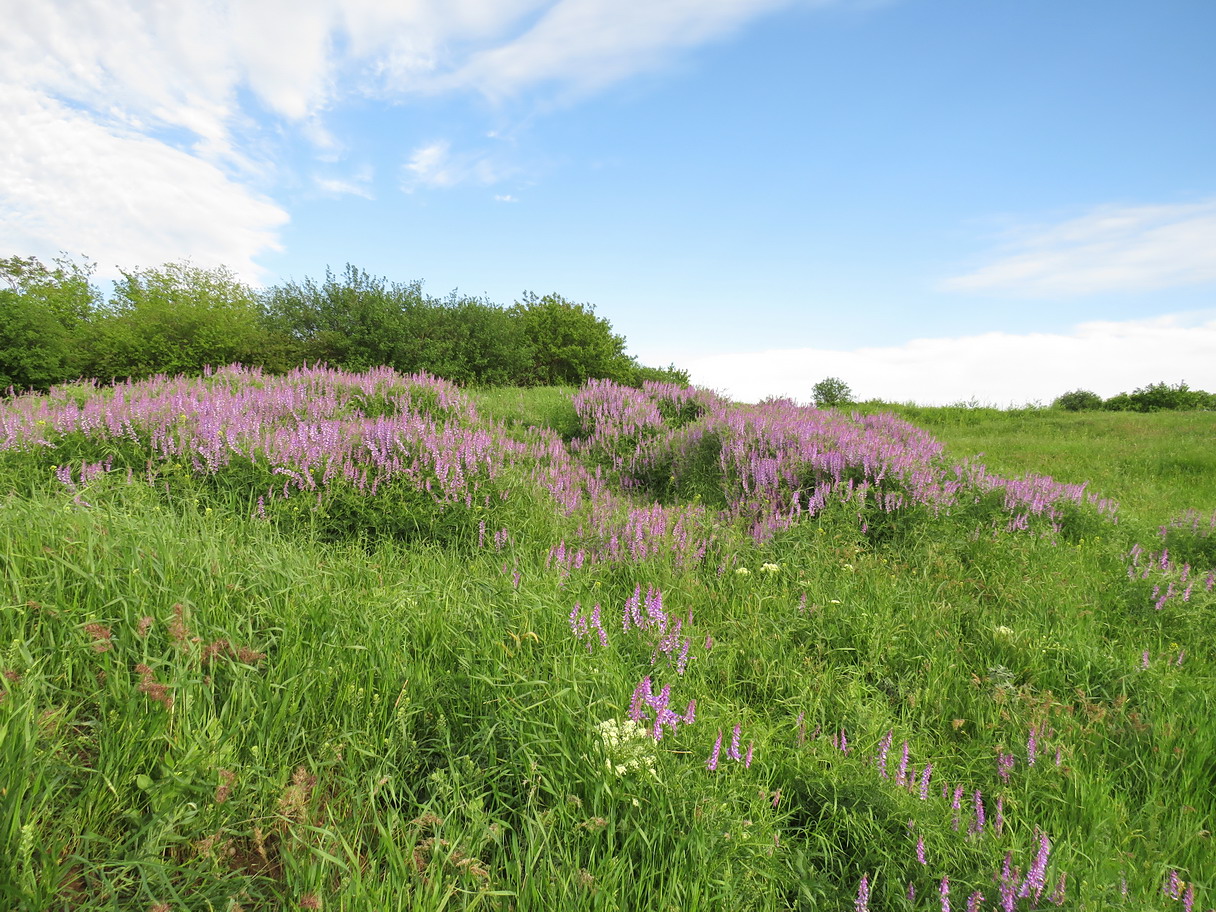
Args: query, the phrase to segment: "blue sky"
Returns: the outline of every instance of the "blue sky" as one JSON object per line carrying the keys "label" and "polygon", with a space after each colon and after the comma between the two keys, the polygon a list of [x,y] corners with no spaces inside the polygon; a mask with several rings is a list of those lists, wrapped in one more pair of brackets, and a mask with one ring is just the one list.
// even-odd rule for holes
{"label": "blue sky", "polygon": [[1008,0],[446,0],[257,0],[160,6],[134,0],[61,0],[37,5],[0,0],[9,27],[0,36],[0,118],[16,135],[0,147],[0,255],[81,253],[98,262],[101,274],[187,258],[201,265],[224,264],[259,284],[318,275],[349,262],[396,280],[422,279],[440,297],[453,289],[508,304],[528,289],[594,304],[646,363],[686,366],[698,382],[749,400],[772,394],[806,399],[815,380],[840,375],[859,395],[926,402],[1028,403],[1083,386],[1107,395],[1162,380],[1216,390],[1216,5],[1206,0]]}

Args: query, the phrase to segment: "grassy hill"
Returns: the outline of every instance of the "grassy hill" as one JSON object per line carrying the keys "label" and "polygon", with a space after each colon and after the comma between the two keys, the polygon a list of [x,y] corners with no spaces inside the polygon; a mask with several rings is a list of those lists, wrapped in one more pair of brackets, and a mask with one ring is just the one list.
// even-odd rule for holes
{"label": "grassy hill", "polygon": [[1216,906],[1213,576],[1216,559],[1216,415],[1026,414],[957,409],[835,414],[777,401],[749,407],[671,385],[465,392],[429,377],[311,370],[278,377],[231,369],[198,380],[160,379],[108,389],[70,388],[0,402],[0,858],[0,907],[24,909],[942,910],[1039,908],[1159,910]]}

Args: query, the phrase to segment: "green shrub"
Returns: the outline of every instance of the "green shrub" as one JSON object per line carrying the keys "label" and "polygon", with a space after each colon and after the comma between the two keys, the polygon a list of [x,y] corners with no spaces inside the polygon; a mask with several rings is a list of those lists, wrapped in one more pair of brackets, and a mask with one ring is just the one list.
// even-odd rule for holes
{"label": "green shrub", "polygon": [[812,394],[815,405],[819,408],[833,408],[853,403],[853,394],[851,388],[842,379],[835,377],[827,377],[815,384],[812,388]]}
{"label": "green shrub", "polygon": [[81,339],[95,311],[100,296],[90,282],[91,265],[80,266],[65,259],[56,259],[54,268],[48,268],[36,258],[9,257],[0,260],[0,276],[10,287],[0,290],[0,390],[9,388],[45,390],[52,385],[79,377],[81,366]]}
{"label": "green shrub", "polygon": [[1099,395],[1089,390],[1077,389],[1063,394],[1052,403],[1052,407],[1074,412],[1100,409],[1103,405],[1103,400]]}
{"label": "green shrub", "polygon": [[223,266],[209,269],[174,262],[158,268],[124,272],[105,311],[91,326],[87,346],[88,374],[99,379],[142,379],[157,374],[199,374],[207,367],[238,363],[256,363],[264,338],[256,294]]}

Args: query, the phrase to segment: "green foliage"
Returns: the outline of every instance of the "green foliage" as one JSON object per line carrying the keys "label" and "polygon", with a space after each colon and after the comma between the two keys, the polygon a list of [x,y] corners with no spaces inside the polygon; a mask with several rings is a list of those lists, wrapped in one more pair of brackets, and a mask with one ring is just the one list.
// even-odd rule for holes
{"label": "green foliage", "polygon": [[402,371],[423,371],[465,386],[505,386],[519,383],[531,366],[530,348],[519,321],[503,309],[487,302],[453,294],[442,302],[429,300],[426,305],[410,309],[405,315],[405,330],[393,366]]}
{"label": "green foliage", "polygon": [[[920,534],[870,537],[845,503],[760,544],[724,523],[712,560],[696,568],[649,561],[555,567],[549,551],[574,531],[524,476],[494,482],[513,494],[503,505],[455,505],[459,518],[390,488],[376,517],[341,514],[360,505],[340,497],[316,525],[272,512],[310,499],[293,495],[261,519],[239,489],[264,485],[265,475],[189,488],[186,467],[148,483],[115,470],[68,491],[47,470],[48,453],[4,453],[0,486],[0,851],[0,907],[17,909],[294,908],[444,910],[851,909],[864,874],[876,909],[937,909],[940,878],[949,876],[953,909],[978,888],[993,905],[1006,852],[1024,875],[1043,833],[1051,838],[1047,891],[1067,872],[1065,908],[1179,910],[1183,904],[1161,892],[1172,870],[1196,891],[1196,908],[1212,906],[1216,855],[1203,830],[1216,811],[1211,707],[1216,701],[1216,654],[1202,566],[1212,565],[1211,414],[1038,413],[941,417],[954,449],[990,452],[994,470],[1048,471],[1069,482],[1097,473],[1104,494],[1142,504],[1189,500],[1203,512],[1159,530],[1147,511],[1054,537],[976,535],[992,502],[918,518]],[[670,687],[675,710],[696,699],[696,720],[645,746],[647,761],[617,772],[600,723],[623,720],[642,677]],[[569,389],[481,390],[473,396],[484,419],[559,427],[570,422]],[[622,606],[653,584],[679,628],[621,631]],[[601,606],[608,646],[578,640],[569,622],[573,605]],[[1144,556],[1150,578],[1128,580],[1130,543],[1171,550],[1172,569]],[[690,638],[690,664],[679,676],[655,648],[664,635]],[[913,778],[933,763],[927,800],[895,780],[905,740]],[[407,534],[350,540],[348,528],[397,522]],[[1174,453],[1202,471],[1164,476],[1148,466]],[[726,758],[734,726],[755,750],[752,764]],[[974,792],[982,790],[990,824],[972,834]],[[695,459],[712,485],[714,440]],[[1172,583],[1177,594],[1158,612],[1151,598]],[[706,768],[718,732],[724,735],[719,768]],[[1026,762],[1030,730],[1038,731],[1038,763]],[[995,760],[1006,751],[1016,762],[1004,780]],[[387,402],[368,395],[355,405],[373,413]],[[1004,830],[992,828],[996,798],[1003,800]],[[956,811],[946,786],[966,786]],[[485,547],[469,526],[487,519]],[[877,749],[890,732],[884,777]]]}
{"label": "green foliage", "polygon": [[820,408],[834,408],[844,405],[853,403],[853,394],[850,386],[838,377],[827,377],[812,386],[812,395],[815,405]]}
{"label": "green foliage", "polygon": [[1160,382],[1137,389],[1130,394],[1123,392],[1106,400],[1101,407],[1109,411],[1132,411],[1145,413],[1158,411],[1181,410],[1216,410],[1216,395],[1202,390],[1193,390],[1184,382],[1173,385]]}
{"label": "green foliage", "polygon": [[319,283],[312,279],[278,285],[266,292],[262,301],[268,325],[277,333],[291,341],[294,363],[324,363],[354,372],[384,365],[393,365],[406,372],[423,369],[404,362],[403,350],[407,343],[407,314],[425,306],[420,283],[392,283],[349,264],[340,277],[327,268],[324,281]]}
{"label": "green foliage", "polygon": [[81,370],[81,342],[99,301],[99,294],[90,281],[92,264],[79,265],[65,258],[56,258],[54,268],[48,268],[36,258],[9,257],[0,260],[0,276],[9,287],[0,291],[0,391],[8,387],[45,390],[54,384],[77,378]]}
{"label": "green foliage", "polygon": [[1085,389],[1077,389],[1061,395],[1052,403],[1052,407],[1074,412],[1099,409],[1103,407],[1103,399],[1097,394]]}
{"label": "green foliage", "polygon": [[123,272],[108,306],[93,323],[88,340],[88,374],[101,379],[141,379],[157,374],[200,374],[208,365],[216,367],[235,362],[258,364],[264,339],[257,298],[253,290],[224,267],[204,268],[182,262],[149,269]]}
{"label": "green foliage", "polygon": [[625,353],[625,339],[612,332],[611,325],[607,320],[596,316],[592,305],[573,303],[554,293],[540,297],[529,292],[511,310],[520,322],[524,336],[532,352],[532,365],[528,382],[538,385],[580,385],[590,379],[609,379],[628,382],[636,368]]}

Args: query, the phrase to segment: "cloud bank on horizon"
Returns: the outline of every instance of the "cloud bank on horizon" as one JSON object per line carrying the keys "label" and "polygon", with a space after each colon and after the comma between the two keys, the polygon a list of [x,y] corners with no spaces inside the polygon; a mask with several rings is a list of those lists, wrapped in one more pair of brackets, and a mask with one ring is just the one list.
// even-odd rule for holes
{"label": "cloud bank on horizon", "polygon": [[[1192,388],[1216,391],[1216,367],[1211,358],[1216,349],[1216,314],[1204,321],[1167,317],[1141,321],[1086,323],[1067,333],[989,333],[973,337],[916,339],[900,346],[840,351],[806,348],[711,356],[688,361],[691,380],[740,401],[755,402],[773,395],[809,403],[813,384],[832,375],[846,381],[859,401],[871,399],[927,405],[947,405],[972,402],[1002,408],[1032,404],[1046,405],[1065,392],[1085,388],[1106,398],[1157,382],[1186,383]],[[1180,364],[1199,368],[1199,375],[1180,376]]]}

